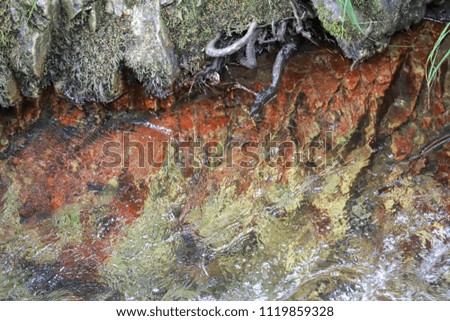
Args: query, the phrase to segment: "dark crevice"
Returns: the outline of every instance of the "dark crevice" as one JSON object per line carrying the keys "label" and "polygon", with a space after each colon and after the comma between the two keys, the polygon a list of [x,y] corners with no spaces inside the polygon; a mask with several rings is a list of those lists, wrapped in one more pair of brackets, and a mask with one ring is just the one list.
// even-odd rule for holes
{"label": "dark crevice", "polygon": [[[346,152],[348,153],[355,148],[369,143],[375,152],[371,154],[368,165],[363,168],[359,171],[358,175],[350,189],[349,194],[353,196],[347,200],[345,207],[350,216],[349,225],[349,229],[355,232],[370,235],[376,233],[374,224],[371,224],[372,215],[367,215],[362,217],[358,214],[353,212],[353,208],[367,187],[372,180],[366,178],[370,174],[375,163],[375,159],[384,148],[385,141],[390,135],[384,136],[382,127],[384,119],[388,113],[396,98],[404,96],[402,89],[406,80],[403,71],[407,63],[408,52],[401,58],[403,62],[396,71],[387,91],[386,91],[381,105],[375,117],[375,133],[373,142],[367,142],[364,133],[365,129],[370,123],[371,118],[369,106],[366,106],[366,112],[359,124],[357,129],[350,139],[346,147]],[[370,207],[370,203],[364,205]]]}
{"label": "dark crevice", "polygon": [[290,115],[289,116],[289,120],[288,129],[292,140],[295,144],[296,146],[296,150],[299,151],[302,147],[301,143],[297,137],[298,124],[297,123],[298,113],[298,109],[300,108],[305,111],[305,103],[307,99],[307,97],[305,93],[304,92],[300,92],[297,96],[294,104],[294,108]]}
{"label": "dark crevice", "polygon": [[383,131],[382,124],[385,117],[394,103],[396,98],[403,97],[403,93],[401,89],[404,85],[401,83],[408,80],[407,75],[404,75],[403,71],[407,63],[409,52],[405,52],[401,58],[400,58],[403,62],[396,71],[389,86],[384,95],[381,105],[378,109],[375,122],[375,134],[374,136],[375,140],[371,143],[371,147],[376,150],[379,150],[383,148],[386,139],[388,135],[383,135]]}

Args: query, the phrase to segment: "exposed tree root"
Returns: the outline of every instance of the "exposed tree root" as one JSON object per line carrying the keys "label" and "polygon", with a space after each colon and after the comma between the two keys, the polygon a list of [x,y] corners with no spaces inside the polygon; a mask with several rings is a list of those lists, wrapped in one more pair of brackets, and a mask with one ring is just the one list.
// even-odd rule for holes
{"label": "exposed tree root", "polygon": [[394,187],[400,185],[400,182],[409,174],[413,171],[419,161],[425,158],[432,151],[440,148],[444,145],[450,142],[450,135],[448,132],[449,128],[446,128],[443,135],[435,139],[422,148],[419,153],[413,156],[409,157],[407,166],[405,170],[398,177],[394,182],[378,190],[377,193],[380,194],[384,193]]}
{"label": "exposed tree root", "polygon": [[310,20],[316,17],[316,12],[300,1],[294,0],[290,0],[293,12],[293,15],[282,20],[261,25],[256,22],[251,23],[245,35],[239,39],[234,37],[221,39],[222,35],[218,33],[215,38],[208,43],[205,49],[206,54],[214,59],[211,65],[207,67],[204,71],[196,75],[194,81],[203,87],[208,87],[217,85],[220,80],[219,71],[227,61],[226,59],[237,53],[239,54],[238,58],[239,64],[251,69],[257,68],[257,54],[271,46],[271,44],[277,43],[286,44],[278,54],[273,69],[271,86],[262,92],[255,94],[256,100],[249,115],[254,115],[258,110],[276,96],[285,60],[289,57],[296,48],[296,46],[293,39],[299,35],[303,36],[315,44],[317,43],[313,40],[313,31]]}
{"label": "exposed tree root", "polygon": [[255,101],[249,114],[252,117],[262,107],[275,97],[278,92],[281,78],[284,66],[286,61],[296,49],[297,45],[294,43],[289,43],[284,45],[277,55],[272,74],[272,85],[257,95]]}
{"label": "exposed tree root", "polygon": [[257,65],[256,60],[257,45],[264,47],[272,43],[284,43],[290,40],[294,36],[301,35],[316,44],[313,39],[313,35],[307,22],[310,19],[316,17],[315,11],[298,1],[294,0],[290,0],[293,12],[293,16],[281,20],[277,22],[274,21],[268,24],[260,25],[256,22],[251,23],[245,35],[241,38],[232,40],[232,43],[227,45],[223,48],[216,48],[217,44],[223,35],[219,34],[207,44],[205,51],[207,55],[213,58],[224,57],[230,56],[238,52],[245,47],[245,52],[242,53],[244,57],[239,58],[241,64],[251,69],[256,68]]}
{"label": "exposed tree root", "polygon": [[217,42],[221,37],[220,33],[211,41],[208,44],[206,48],[206,54],[211,57],[215,58],[220,57],[225,57],[231,55],[235,53],[247,45],[247,44],[258,27],[258,22],[252,22],[246,34],[241,38],[235,42],[228,46],[224,48],[218,49],[215,46]]}
{"label": "exposed tree root", "polygon": [[253,69],[257,67],[256,52],[256,42],[260,34],[261,30],[257,29],[253,34],[250,39],[246,46],[246,50],[245,55],[244,57],[240,59],[240,63],[246,67],[250,69]]}
{"label": "exposed tree root", "polygon": [[409,161],[415,161],[425,156],[432,151],[439,148],[450,141],[450,134],[446,134],[434,140],[423,148],[422,149],[419,154],[418,154],[414,156],[410,157]]}

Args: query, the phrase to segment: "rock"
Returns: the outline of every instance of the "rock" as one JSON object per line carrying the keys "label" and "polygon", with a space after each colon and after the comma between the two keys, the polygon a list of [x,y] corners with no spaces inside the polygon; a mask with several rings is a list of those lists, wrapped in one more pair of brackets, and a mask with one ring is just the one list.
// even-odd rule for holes
{"label": "rock", "polygon": [[122,81],[121,64],[124,58],[125,36],[127,30],[127,21],[123,21],[118,17],[109,15],[104,13],[104,7],[99,8],[100,4],[95,3],[88,11],[82,11],[71,20],[66,16],[61,17],[56,28],[61,31],[55,34],[52,50],[49,60],[49,77],[58,92],[78,102],[92,101],[107,102],[114,100],[122,94],[123,85]]}
{"label": "rock", "polygon": [[75,18],[79,13],[87,9],[89,5],[97,1],[95,0],[61,0],[61,4],[62,8],[65,12],[69,20],[71,20]]}
{"label": "rock", "polygon": [[450,22],[450,2],[446,0],[435,0],[427,9],[426,13],[425,18],[436,21],[443,22]]}
{"label": "rock", "polygon": [[356,60],[362,60],[370,57],[384,49],[388,44],[391,36],[396,32],[405,29],[418,22],[424,17],[425,13],[426,7],[432,0],[398,0],[390,1],[384,0],[380,1],[376,0],[365,1],[351,0],[345,8],[346,1],[340,0],[313,0],[313,3],[317,10],[320,19],[325,29],[331,33],[336,39],[347,57]]}
{"label": "rock", "polygon": [[5,63],[7,61],[5,57],[0,53],[0,107],[6,107],[17,106],[21,101],[21,96],[20,91],[12,73]]}
{"label": "rock", "polygon": [[131,19],[131,31],[127,40],[125,55],[125,64],[135,72],[137,79],[145,84],[148,93],[153,93],[160,97],[166,96],[165,92],[170,88],[174,80],[177,64],[172,45],[166,33],[165,27],[160,15],[160,7],[159,0],[145,0],[134,6],[132,10]]}
{"label": "rock", "polygon": [[[24,1],[17,4],[19,6],[11,6],[10,10],[14,23],[14,34],[9,54],[9,60],[11,68],[15,75],[20,81],[21,91],[24,96],[36,98],[38,97],[45,71],[45,62],[51,46],[52,31],[54,20],[57,14],[58,4],[58,0],[38,0],[31,14],[31,8],[30,4]],[[28,17],[24,16],[23,12],[30,12]]]}

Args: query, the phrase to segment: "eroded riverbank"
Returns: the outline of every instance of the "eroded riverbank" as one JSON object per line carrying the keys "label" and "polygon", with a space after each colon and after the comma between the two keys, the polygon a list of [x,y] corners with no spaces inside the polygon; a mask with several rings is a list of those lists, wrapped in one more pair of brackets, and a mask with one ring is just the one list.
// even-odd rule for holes
{"label": "eroded riverbank", "polygon": [[[444,26],[425,21],[406,32],[395,36],[385,52],[351,69],[352,62],[343,57],[338,48],[326,47],[303,50],[288,61],[278,96],[265,107],[259,120],[247,116],[255,97],[247,90],[260,91],[271,83],[272,56],[261,57],[256,71],[230,67],[220,88],[193,98],[156,100],[146,98],[141,87],[132,86],[120,99],[109,105],[93,104],[81,106],[50,94],[3,119],[2,126],[12,133],[22,126],[29,130],[7,138],[0,162],[0,260],[3,271],[0,278],[0,298],[5,299],[278,299],[448,299],[449,221],[449,143],[441,145],[416,159],[428,144],[447,137],[450,106],[450,75],[447,62],[430,90],[424,82],[426,60]],[[448,40],[442,50],[449,50]]]}

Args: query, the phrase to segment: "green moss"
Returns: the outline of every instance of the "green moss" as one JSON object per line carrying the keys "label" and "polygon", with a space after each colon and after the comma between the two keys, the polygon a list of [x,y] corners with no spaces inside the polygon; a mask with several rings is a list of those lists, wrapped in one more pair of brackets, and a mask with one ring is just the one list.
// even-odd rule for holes
{"label": "green moss", "polygon": [[0,230],[0,236],[9,228],[17,228],[20,226],[18,218],[19,216],[18,212],[20,207],[19,196],[20,189],[17,183],[14,181],[13,176],[10,171],[5,170],[4,167],[0,166],[0,169],[5,177],[11,177],[12,182],[5,194],[3,196],[3,203],[5,204],[3,208],[1,208],[0,215],[0,221],[2,224]]}
{"label": "green moss", "polygon": [[63,13],[56,27],[60,31],[54,35],[52,50],[47,61],[51,70],[51,79],[55,84],[55,88],[76,101],[82,102],[86,100],[92,100],[106,102],[116,98],[121,88],[121,82],[119,70],[124,56],[124,43],[125,33],[122,22],[115,16],[101,17],[99,25],[96,31],[91,30],[86,23],[89,17],[89,12],[83,11],[70,21]]}
{"label": "green moss", "polygon": [[[37,0],[2,0],[0,3],[0,50],[11,47],[13,44],[15,36],[15,30],[19,24],[24,23],[28,23],[33,13],[36,9],[37,4]],[[12,12],[11,8],[17,14],[20,20],[20,23],[14,22],[12,16]]]}
{"label": "green moss", "polygon": [[367,16],[373,16],[377,15],[380,11],[381,5],[380,0],[352,0],[352,2],[353,6],[357,8],[363,13]]}
{"label": "green moss", "polygon": [[361,34],[360,30],[351,22],[347,20],[343,23],[341,19],[332,19],[332,13],[329,9],[325,7],[324,3],[320,3],[317,7],[317,11],[320,19],[325,29],[333,36],[337,39],[343,39],[348,41],[352,41],[356,39],[360,38]]}
{"label": "green moss", "polygon": [[[332,17],[332,13],[325,5],[323,1],[317,5],[317,12],[324,27],[329,33],[337,39],[341,39],[347,41],[362,41],[369,37],[366,33],[370,25],[371,24],[377,21],[382,21],[385,19],[384,14],[381,8],[380,0],[372,0],[368,1],[358,0],[351,0],[347,5],[347,9],[350,4],[350,10],[345,14],[345,19],[342,14],[338,19]],[[339,0],[342,8],[345,6],[344,0]],[[375,30],[370,32],[376,33],[378,31]]]}
{"label": "green moss", "polygon": [[8,10],[10,5],[9,1],[2,1],[0,4],[0,50],[1,50],[7,47],[11,44],[12,40],[12,32],[13,28],[12,19],[11,15]]}

